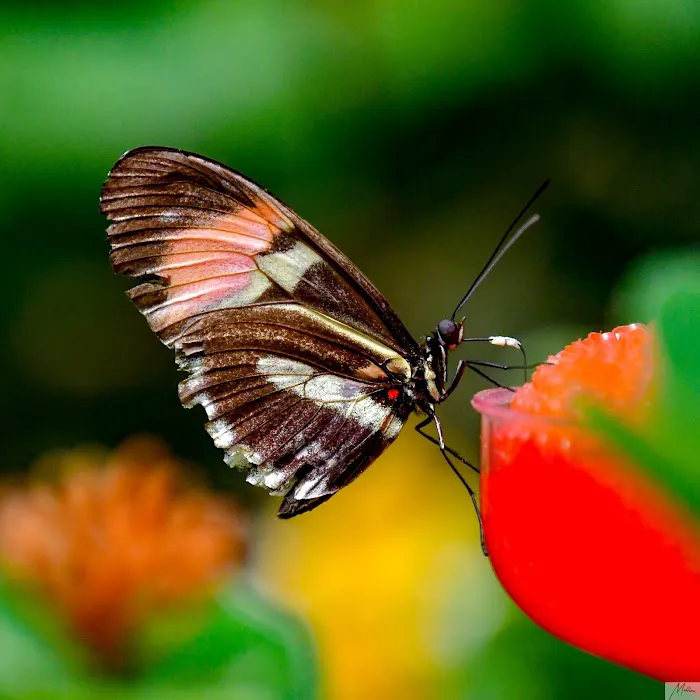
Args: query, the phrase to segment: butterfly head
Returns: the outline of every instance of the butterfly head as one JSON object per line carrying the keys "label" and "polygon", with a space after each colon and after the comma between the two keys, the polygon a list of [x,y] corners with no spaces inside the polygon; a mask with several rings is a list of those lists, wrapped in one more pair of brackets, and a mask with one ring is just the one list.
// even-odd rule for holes
{"label": "butterfly head", "polygon": [[464,319],[457,323],[451,319],[444,319],[438,323],[436,331],[436,336],[441,346],[448,350],[453,350],[462,342]]}

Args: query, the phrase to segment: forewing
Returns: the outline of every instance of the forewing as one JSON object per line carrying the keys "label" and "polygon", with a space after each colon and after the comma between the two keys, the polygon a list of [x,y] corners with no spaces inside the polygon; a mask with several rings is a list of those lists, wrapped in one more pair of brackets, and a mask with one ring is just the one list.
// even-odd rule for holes
{"label": "forewing", "polygon": [[126,153],[112,170],[102,192],[101,209],[112,222],[108,231],[116,271],[145,281],[130,293],[164,343],[172,344],[173,327],[199,314],[214,310],[292,300],[335,319],[406,355],[416,354],[417,345],[384,298],[359,269],[309,224],[261,187],[225,166],[198,155],[171,149],[145,147]]}

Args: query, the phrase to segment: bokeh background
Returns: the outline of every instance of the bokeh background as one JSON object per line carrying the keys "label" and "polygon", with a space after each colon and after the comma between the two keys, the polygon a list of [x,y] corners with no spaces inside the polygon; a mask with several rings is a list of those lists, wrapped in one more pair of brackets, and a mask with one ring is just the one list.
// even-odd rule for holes
{"label": "bokeh background", "polygon": [[[112,274],[98,201],[100,186],[113,162],[127,149],[148,143],[197,151],[237,168],[279,196],[344,250],[382,290],[417,337],[424,335],[453,308],[520,207],[546,176],[554,183],[537,206],[543,221],[521,240],[466,307],[468,334],[509,334],[521,337],[534,361],[586,332],[640,319],[626,317],[625,295],[643,288],[643,270],[676,258],[695,265],[700,217],[700,4],[693,0],[575,0],[566,3],[495,0],[304,2],[297,0],[75,3],[7,2],[0,4],[0,219],[3,233],[0,320],[3,377],[0,404],[3,472],[21,473],[47,450],[95,443],[111,447],[137,432],[161,436],[180,458],[190,461],[214,488],[236,495],[255,515],[250,574],[260,589],[306,621],[316,642],[323,699],[550,698],[660,692],[653,683],[567,647],[536,628],[505,598],[481,554],[470,501],[432,447],[409,430],[363,478],[318,511],[291,522],[274,521],[274,501],[227,468],[204,431],[202,411],[184,412],[177,401],[174,361],[123,294],[128,284]],[[484,380],[467,378],[442,413],[450,444],[475,460],[478,452],[478,426],[468,401]],[[488,349],[483,358],[518,361],[506,351]]]}

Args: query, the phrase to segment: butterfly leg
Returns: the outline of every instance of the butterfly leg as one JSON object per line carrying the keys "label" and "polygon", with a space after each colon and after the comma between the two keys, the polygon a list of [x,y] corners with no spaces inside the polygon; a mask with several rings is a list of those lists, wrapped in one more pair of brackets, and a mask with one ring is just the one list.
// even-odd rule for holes
{"label": "butterfly leg", "polygon": [[525,382],[527,382],[527,370],[537,366],[528,366],[525,351],[521,343],[513,338],[509,338],[498,336],[491,336],[483,338],[469,338],[464,340],[468,342],[477,342],[481,341],[499,345],[507,345],[510,347],[516,347],[520,350],[524,360],[523,365],[517,366],[513,366],[505,365],[483,361],[460,360],[451,383],[440,398],[440,402],[444,401],[451,395],[458,385],[467,369],[470,369],[484,378],[491,383],[500,388],[512,389],[502,384],[488,375],[484,372],[478,369],[478,367],[488,367],[505,370],[510,369],[523,369]]}
{"label": "butterfly leg", "polygon": [[[432,443],[440,447],[440,442],[425,432],[424,432],[423,428],[433,421],[432,416],[429,417],[416,426],[415,429],[420,435],[424,437]],[[474,465],[464,458],[458,453],[446,445],[443,449],[451,455],[467,466],[476,473],[479,474],[479,469]]]}
{"label": "butterfly leg", "polygon": [[547,362],[524,365],[509,365],[485,361],[468,360],[467,362],[471,365],[500,369],[501,370],[530,369],[535,369],[541,365],[539,364],[552,364],[551,362]]}
{"label": "butterfly leg", "polygon": [[[441,425],[436,414],[432,413],[427,419],[417,426],[417,429],[423,427],[432,420],[435,424],[438,435],[437,443],[440,448],[441,454],[459,480],[467,490],[473,503],[479,526],[481,548],[485,556],[488,556],[485,543],[482,520],[480,511],[475,492],[469,485],[464,477],[451,461],[448,455],[448,449],[445,444]],[[423,432],[419,430],[421,434],[427,437]]]}
{"label": "butterfly leg", "polygon": [[507,391],[515,392],[515,389],[509,386],[503,384],[492,377],[485,372],[481,370],[470,361],[464,361],[466,366],[471,370],[495,386],[499,388],[509,390]]}
{"label": "butterfly leg", "polygon": [[469,369],[488,381],[496,387],[506,389],[510,391],[514,391],[513,389],[499,382],[477,367],[482,366],[492,367],[500,369],[508,369],[509,367],[505,365],[498,365],[494,363],[490,363],[478,361],[459,360],[454,377],[449,387],[443,393],[439,402],[445,401],[453,392],[461,380],[466,369]]}
{"label": "butterfly leg", "polygon": [[441,398],[440,397],[440,402],[446,400],[452,393],[454,391],[461,380],[465,372],[468,367],[468,362],[464,360],[460,360],[457,365],[457,367],[454,376],[450,385],[444,392]]}

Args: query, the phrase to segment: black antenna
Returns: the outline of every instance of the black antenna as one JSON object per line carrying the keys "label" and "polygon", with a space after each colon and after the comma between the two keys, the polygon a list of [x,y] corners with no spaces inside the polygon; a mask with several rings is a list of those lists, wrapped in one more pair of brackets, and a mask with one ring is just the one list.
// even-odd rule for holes
{"label": "black antenna", "polygon": [[531,217],[510,236],[513,231],[526,213],[550,185],[550,179],[546,179],[531,197],[526,204],[508,227],[488,260],[474,281],[465,295],[455,309],[451,317],[453,321],[459,310],[468,300],[472,294],[504,255],[526,230],[539,221],[539,215],[534,215]]}

